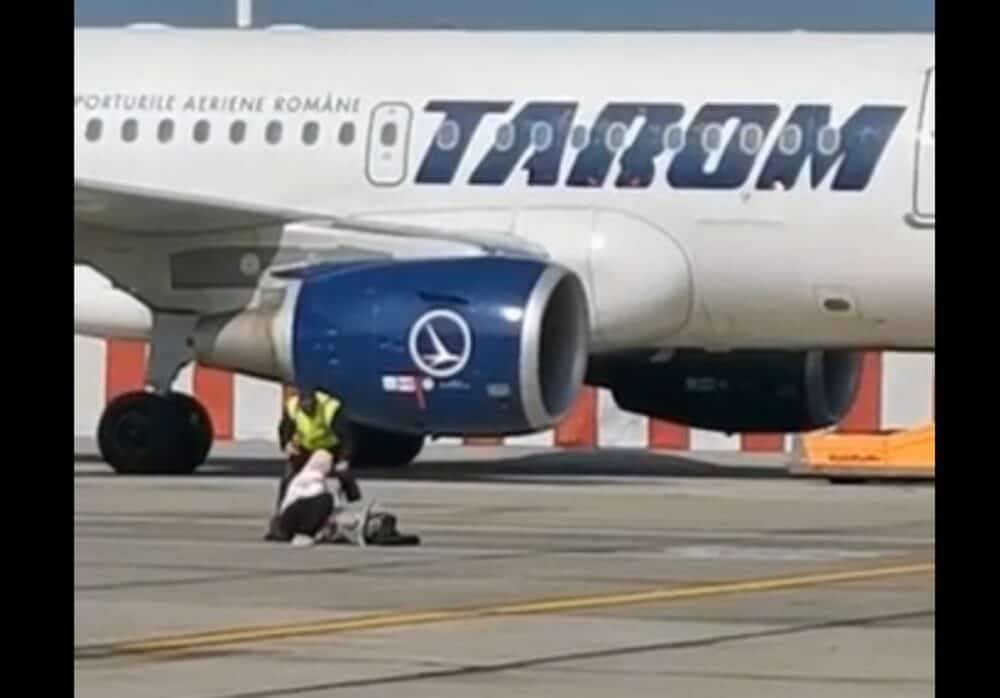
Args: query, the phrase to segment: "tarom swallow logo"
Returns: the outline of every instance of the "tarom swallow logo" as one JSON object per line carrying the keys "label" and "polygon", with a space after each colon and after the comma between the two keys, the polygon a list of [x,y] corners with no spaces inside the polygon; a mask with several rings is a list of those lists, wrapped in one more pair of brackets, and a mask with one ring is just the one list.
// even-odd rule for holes
{"label": "tarom swallow logo", "polygon": [[409,350],[411,358],[417,367],[426,374],[437,379],[447,379],[460,373],[467,365],[472,353],[472,336],[468,323],[458,314],[450,310],[439,309],[430,311],[421,316],[412,326],[409,337]]}

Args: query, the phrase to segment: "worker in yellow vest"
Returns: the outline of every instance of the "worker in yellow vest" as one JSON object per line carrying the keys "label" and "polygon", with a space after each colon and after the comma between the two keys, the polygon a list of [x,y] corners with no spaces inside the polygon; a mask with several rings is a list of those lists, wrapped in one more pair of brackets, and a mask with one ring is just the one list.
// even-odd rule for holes
{"label": "worker in yellow vest", "polygon": [[304,385],[286,401],[279,426],[279,444],[289,459],[280,484],[276,509],[267,538],[285,540],[302,531],[318,530],[329,517],[335,504],[333,496],[326,487],[326,478],[333,476],[339,481],[341,491],[350,503],[361,499],[361,491],[349,465],[352,444],[350,422],[338,400]]}

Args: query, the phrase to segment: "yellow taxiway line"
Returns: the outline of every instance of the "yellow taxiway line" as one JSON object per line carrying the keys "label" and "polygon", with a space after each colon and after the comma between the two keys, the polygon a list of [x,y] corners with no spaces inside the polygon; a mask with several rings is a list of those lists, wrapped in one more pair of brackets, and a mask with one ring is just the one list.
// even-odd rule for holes
{"label": "yellow taxiway line", "polygon": [[688,586],[658,587],[650,589],[575,596],[472,607],[360,615],[343,618],[260,626],[249,626],[150,638],[77,648],[77,658],[103,658],[173,652],[310,636],[379,629],[400,628],[426,624],[500,617],[558,613],[641,604],[651,604],[735,594],[774,591],[838,583],[870,580],[935,572],[934,562],[916,563],[821,572]]}

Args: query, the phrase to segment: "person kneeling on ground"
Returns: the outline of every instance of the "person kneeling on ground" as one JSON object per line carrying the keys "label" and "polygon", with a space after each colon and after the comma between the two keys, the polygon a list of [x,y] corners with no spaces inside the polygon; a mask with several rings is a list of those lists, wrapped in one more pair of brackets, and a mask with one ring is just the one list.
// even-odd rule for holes
{"label": "person kneeling on ground", "polygon": [[302,385],[296,395],[288,398],[278,428],[279,445],[287,457],[286,468],[280,481],[274,515],[266,539],[271,540],[281,540],[285,537],[276,527],[279,511],[285,498],[289,484],[317,454],[326,454],[347,500],[353,502],[361,499],[361,491],[349,465],[352,448],[351,424],[338,400]]}
{"label": "person kneeling on ground", "polygon": [[322,542],[340,542],[358,545],[419,545],[419,537],[401,535],[396,527],[397,517],[387,512],[375,512],[375,502],[369,503],[362,511],[352,510],[342,506],[337,492],[331,491],[329,477],[334,463],[328,452],[317,451],[289,483],[273,527],[276,532],[275,539],[288,541],[297,546],[306,546]]}

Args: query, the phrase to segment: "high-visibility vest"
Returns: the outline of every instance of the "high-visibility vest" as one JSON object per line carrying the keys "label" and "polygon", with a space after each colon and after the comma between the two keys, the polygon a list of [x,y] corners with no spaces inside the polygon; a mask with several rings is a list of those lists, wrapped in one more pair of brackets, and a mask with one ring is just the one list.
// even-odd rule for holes
{"label": "high-visibility vest", "polygon": [[299,401],[297,396],[290,397],[285,407],[289,418],[294,422],[296,431],[293,439],[298,446],[308,451],[313,451],[322,449],[333,450],[338,444],[338,440],[332,429],[333,420],[340,406],[339,401],[320,393],[316,393],[316,408],[312,417],[299,407]]}

